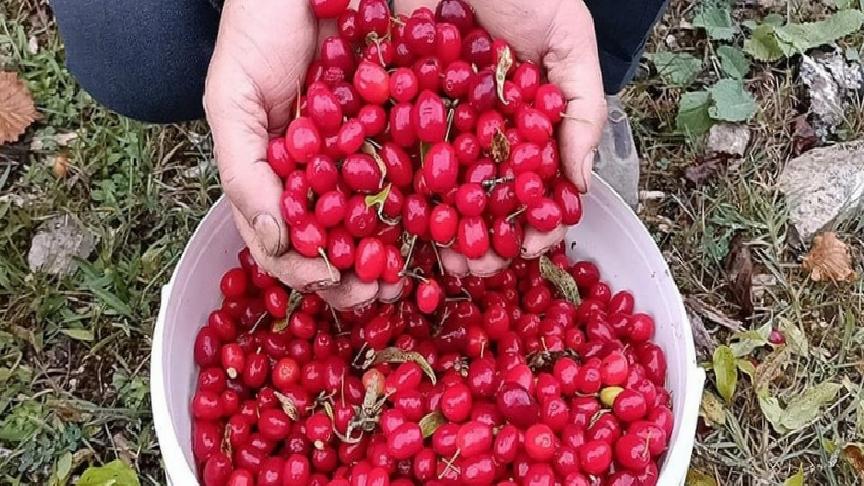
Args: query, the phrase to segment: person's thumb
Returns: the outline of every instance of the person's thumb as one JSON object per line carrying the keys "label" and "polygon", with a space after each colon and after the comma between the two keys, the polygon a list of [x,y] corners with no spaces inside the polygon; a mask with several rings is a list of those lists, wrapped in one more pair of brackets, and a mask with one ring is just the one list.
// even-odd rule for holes
{"label": "person's thumb", "polygon": [[256,232],[256,240],[265,254],[272,255],[282,254],[288,247],[288,233],[279,208],[283,184],[268,164],[266,156],[269,137],[268,130],[268,115],[256,89],[249,79],[245,79],[242,70],[226,67],[216,58],[211,64],[204,101],[207,118],[213,134],[214,150],[224,192]]}
{"label": "person's thumb", "polygon": [[548,50],[541,60],[548,71],[549,81],[560,88],[567,103],[559,134],[562,163],[565,174],[583,192],[588,190],[595,154],[607,117],[606,102],[599,62],[596,40],[591,17],[584,2],[567,2],[568,7],[555,18],[548,37]]}

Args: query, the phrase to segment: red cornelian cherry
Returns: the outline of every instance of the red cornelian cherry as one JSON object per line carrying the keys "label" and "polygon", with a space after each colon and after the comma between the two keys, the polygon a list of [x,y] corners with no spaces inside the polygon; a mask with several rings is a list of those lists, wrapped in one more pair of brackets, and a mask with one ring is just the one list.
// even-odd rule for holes
{"label": "red cornelian cherry", "polygon": [[380,105],[387,101],[390,95],[389,88],[389,75],[383,67],[379,64],[367,61],[362,61],[358,66],[353,79],[355,88],[360,96],[368,103]]}
{"label": "red cornelian cherry", "polygon": [[420,311],[426,314],[431,314],[437,309],[440,304],[443,297],[443,292],[437,281],[433,280],[426,280],[417,285],[416,296],[417,306]]}
{"label": "red cornelian cherry", "polygon": [[534,104],[536,109],[544,113],[552,123],[557,123],[562,119],[562,114],[566,109],[566,101],[560,89],[553,84],[546,83],[538,87],[535,96]]}
{"label": "red cornelian cherry", "polygon": [[498,256],[506,259],[515,258],[519,256],[521,252],[521,248],[524,235],[522,225],[517,221],[512,221],[507,218],[496,218],[491,227],[491,244],[493,249]]}
{"label": "red cornelian cherry", "polygon": [[552,135],[552,124],[548,117],[542,112],[536,109],[528,107],[522,107],[516,115],[516,125],[520,137],[528,141],[538,144],[544,144],[548,142]]}
{"label": "red cornelian cherry", "polygon": [[371,282],[377,280],[383,273],[386,261],[385,248],[379,239],[372,237],[361,239],[357,246],[355,258],[355,272],[358,278],[364,282]]}
{"label": "red cornelian cherry", "polygon": [[526,213],[526,219],[529,224],[541,232],[548,232],[553,230],[562,223],[562,219],[561,210],[553,200],[543,197],[540,201],[529,207]]}
{"label": "red cornelian cherry", "polygon": [[336,142],[336,149],[342,154],[352,154],[361,148],[366,133],[362,123],[357,118],[351,118],[342,124],[338,131]]}
{"label": "red cornelian cherry", "polygon": [[305,117],[301,117],[294,120],[289,124],[285,139],[285,146],[291,157],[300,162],[305,162],[312,156],[316,154],[320,151],[322,144],[322,139],[313,121]]}
{"label": "red cornelian cherry", "polygon": [[445,245],[449,244],[454,239],[456,235],[459,216],[457,212],[452,206],[443,203],[434,207],[430,213],[429,226],[430,237],[436,242]]}
{"label": "red cornelian cherry", "polygon": [[542,179],[535,172],[522,172],[517,177],[514,186],[516,196],[521,203],[530,206],[534,206],[540,203],[543,198],[544,186]]}
{"label": "red cornelian cherry", "polygon": [[353,42],[359,39],[359,35],[357,25],[357,14],[356,10],[348,8],[339,15],[337,22],[337,29],[341,38],[349,42]]}
{"label": "red cornelian cherry", "polygon": [[313,258],[318,256],[324,251],[324,247],[326,243],[326,235],[323,227],[316,221],[310,217],[306,217],[303,221],[296,225],[290,226],[290,236],[292,245],[295,250],[302,255],[308,258]]}
{"label": "red cornelian cherry", "polygon": [[537,65],[531,62],[523,62],[513,71],[512,80],[520,90],[526,102],[533,102],[540,84],[540,80],[541,76],[540,71]]}
{"label": "red cornelian cherry", "polygon": [[411,69],[400,67],[395,70],[390,76],[389,81],[389,88],[391,96],[398,102],[402,103],[412,101],[417,95],[419,90],[417,77]]}
{"label": "red cornelian cherry", "polygon": [[457,181],[458,175],[458,162],[455,151],[449,143],[443,142],[438,142],[431,146],[425,155],[422,168],[422,174],[426,183],[431,191],[437,193],[444,193],[454,187]]}
{"label": "red cornelian cherry", "polygon": [[446,115],[443,100],[435,93],[427,89],[420,92],[412,109],[411,116],[412,124],[420,140],[429,143],[440,142],[444,141],[447,126]]}
{"label": "red cornelian cherry", "polygon": [[267,152],[267,160],[270,166],[277,175],[284,178],[295,169],[295,162],[287,150],[284,137],[271,138],[268,143]]}
{"label": "red cornelian cherry", "polygon": [[489,250],[490,246],[488,230],[484,220],[480,217],[464,217],[459,222],[457,232],[457,243],[459,251],[468,258],[476,259],[482,257]]}
{"label": "red cornelian cherry", "polygon": [[307,93],[306,104],[309,116],[317,128],[325,135],[336,133],[342,123],[343,111],[338,99],[326,85],[319,83],[310,88]]}
{"label": "red cornelian cherry", "polygon": [[483,212],[486,206],[486,194],[480,184],[474,183],[467,183],[460,186],[457,191],[455,197],[456,207],[462,215],[471,217],[476,216],[480,216]]}
{"label": "red cornelian cherry", "polygon": [[357,9],[357,26],[362,36],[366,35],[373,32],[379,36],[385,36],[389,28],[391,15],[390,10],[385,0],[361,0]]}

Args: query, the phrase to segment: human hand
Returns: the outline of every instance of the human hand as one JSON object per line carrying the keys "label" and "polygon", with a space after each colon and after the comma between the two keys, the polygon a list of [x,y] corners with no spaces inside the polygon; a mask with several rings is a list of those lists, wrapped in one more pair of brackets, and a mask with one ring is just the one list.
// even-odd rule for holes
{"label": "human hand", "polygon": [[[595,153],[607,115],[593,22],[590,13],[582,0],[554,0],[538,2],[525,2],[521,0],[467,0],[474,8],[478,23],[494,37],[506,40],[519,59],[532,61],[545,67],[549,81],[560,88],[567,103],[566,111],[558,132],[562,163],[565,175],[584,193],[588,190]],[[442,262],[449,273],[459,276],[469,274],[488,277],[508,264],[491,250],[480,259],[468,259],[454,251],[447,249],[441,251]],[[526,228],[522,248],[523,258],[536,258],[563,240],[567,228],[560,226],[551,232],[542,233],[532,228]],[[397,11],[408,14],[417,8],[425,6],[434,10],[437,2],[428,0],[397,0]]]}
{"label": "human hand", "polygon": [[[267,162],[267,147],[269,138],[282,135],[293,116],[297,91],[315,52],[319,37],[319,27],[306,0],[228,0],[224,5],[220,28],[207,79],[204,103],[214,140],[216,158],[224,190],[231,202],[236,226],[260,267],[289,286],[300,291],[318,291],[322,297],[337,308],[347,308],[377,299],[390,300],[400,297],[401,285],[380,286],[376,283],[362,283],[353,275],[342,275],[319,258],[306,258],[290,250],[290,237],[279,207],[283,184]],[[331,21],[320,30],[332,33],[335,29]]]}

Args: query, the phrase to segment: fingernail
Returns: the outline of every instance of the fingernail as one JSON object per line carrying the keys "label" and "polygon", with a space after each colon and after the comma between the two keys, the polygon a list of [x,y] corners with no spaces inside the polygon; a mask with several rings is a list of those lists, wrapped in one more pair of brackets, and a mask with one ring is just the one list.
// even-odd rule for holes
{"label": "fingernail", "polygon": [[252,225],[261,246],[265,253],[272,256],[278,255],[282,249],[282,244],[281,240],[282,234],[281,228],[279,223],[274,216],[268,213],[262,213],[255,216],[253,220]]}
{"label": "fingernail", "polygon": [[329,280],[331,279],[325,279],[327,280],[322,280],[308,284],[305,288],[305,292],[315,292],[328,289],[335,287],[339,284],[339,281]]}
{"label": "fingernail", "polygon": [[581,167],[583,180],[585,185],[584,189],[586,193],[589,188],[592,175],[592,170],[595,158],[596,151],[591,150],[586,156]]}

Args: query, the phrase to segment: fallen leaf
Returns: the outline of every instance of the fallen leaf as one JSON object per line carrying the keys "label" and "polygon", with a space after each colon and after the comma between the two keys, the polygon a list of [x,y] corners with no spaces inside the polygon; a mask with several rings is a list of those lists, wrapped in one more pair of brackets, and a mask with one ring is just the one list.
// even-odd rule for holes
{"label": "fallen leaf", "polygon": [[734,357],[739,358],[750,355],[753,351],[768,344],[768,338],[771,332],[772,327],[770,322],[766,322],[763,326],[757,329],[738,332],[733,335],[731,339],[735,341],[730,344]]}
{"label": "fallen leaf", "polygon": [[782,424],[783,417],[785,412],[776,397],[770,395],[767,389],[763,389],[757,393],[757,397],[759,405],[764,417],[769,421],[777,433],[782,434],[788,433],[788,431]]}
{"label": "fallen leaf", "polygon": [[710,305],[703,302],[697,298],[691,296],[686,299],[685,302],[689,308],[711,322],[713,322],[733,331],[740,331],[742,327],[742,323],[727,316],[720,310]]}
{"label": "fallen leaf", "polygon": [[38,116],[30,91],[14,72],[0,72],[0,145],[17,140],[24,132],[27,127],[35,121]]}
{"label": "fallen leaf", "polygon": [[804,486],[804,479],[803,466],[799,466],[798,472],[794,475],[790,477],[784,482],[784,486]]}
{"label": "fallen leaf", "polygon": [[706,156],[699,156],[694,163],[685,169],[685,178],[697,186],[701,186],[710,178],[720,170],[728,158],[727,154],[716,153]]}
{"label": "fallen leaf", "polygon": [[68,156],[64,153],[59,153],[53,158],[52,169],[53,174],[58,178],[64,178],[68,174],[69,166],[69,161]]}
{"label": "fallen leaf", "polygon": [[864,444],[858,443],[849,443],[843,447],[843,456],[857,474],[862,483],[864,483]]}
{"label": "fallen leaf", "polygon": [[753,382],[754,389],[758,392],[762,390],[767,390],[769,385],[777,378],[788,361],[790,351],[788,347],[784,346],[778,348],[773,352],[767,356],[757,368]]}
{"label": "fallen leaf", "polygon": [[794,129],[792,139],[792,150],[794,155],[797,156],[812,148],[818,143],[819,139],[814,129],[807,119],[807,115],[802,114],[794,119]]}
{"label": "fallen leaf", "polygon": [[447,421],[440,411],[436,411],[428,414],[421,418],[419,425],[421,429],[422,435],[425,438],[432,436],[437,429],[442,425],[448,422]]}
{"label": "fallen leaf", "polygon": [[689,468],[687,474],[685,482],[686,486],[717,486],[716,480],[710,475],[706,473],[694,468]]}
{"label": "fallen leaf", "polygon": [[737,385],[738,373],[736,359],[731,349],[727,346],[719,346],[715,351],[713,357],[713,368],[715,375],[716,385],[719,393],[727,402],[731,402],[733,396]]}
{"label": "fallen leaf", "polygon": [[556,265],[546,256],[541,256],[539,262],[541,276],[553,283],[553,284],[566,299],[575,305],[579,305],[581,301],[577,285],[574,279],[570,273],[565,271]]}
{"label": "fallen leaf", "polygon": [[694,312],[690,311],[688,313],[688,317],[693,335],[694,342],[700,352],[704,352],[706,356],[712,356],[715,348],[716,348],[716,343],[710,334],[706,329],[702,318]]}
{"label": "fallen leaf", "polygon": [[139,480],[134,469],[126,463],[119,459],[99,467],[93,466],[89,467],[79,479],[75,486],[140,486]]}
{"label": "fallen leaf", "polygon": [[799,430],[805,427],[818,418],[822,412],[823,407],[834,400],[842,387],[842,385],[830,382],[824,382],[810,389],[794,399],[788,401],[782,424],[791,431]]}
{"label": "fallen leaf", "polygon": [[706,424],[713,427],[716,426],[722,426],[725,424],[726,416],[726,410],[723,404],[717,396],[708,390],[703,390],[702,402],[700,403],[699,416],[705,420]]}
{"label": "fallen leaf", "polygon": [[730,249],[726,259],[725,269],[729,285],[735,301],[741,308],[740,316],[745,319],[753,314],[752,287],[753,266],[752,257],[749,247],[745,243],[745,238],[743,233],[737,233],[730,243]]}
{"label": "fallen leaf", "polygon": [[506,80],[506,77],[513,65],[514,61],[509,47],[506,47],[499,52],[499,56],[496,63],[495,74],[497,93],[498,97],[502,104],[507,105],[508,103],[504,96],[504,84]]}
{"label": "fallen leaf", "polygon": [[801,328],[790,321],[782,318],[779,328],[783,333],[786,339],[786,343],[793,352],[801,356],[809,356],[809,343],[805,334]]}
{"label": "fallen leaf", "polygon": [[681,133],[692,137],[696,137],[705,133],[710,129],[714,122],[709,115],[709,108],[711,104],[711,97],[709,92],[705,91],[697,91],[693,92],[685,92],[681,97],[679,108],[676,118],[676,130]]}
{"label": "fallen leaf", "polygon": [[750,120],[757,110],[758,106],[753,96],[745,87],[742,80],[722,79],[709,89],[713,103],[709,109],[709,115],[716,120],[732,122],[742,122]]}
{"label": "fallen leaf", "polygon": [[815,237],[810,251],[804,259],[803,267],[810,272],[810,278],[815,281],[830,280],[834,282],[852,282],[858,277],[851,267],[851,257],[847,245],[836,237],[835,232],[825,232]]}

